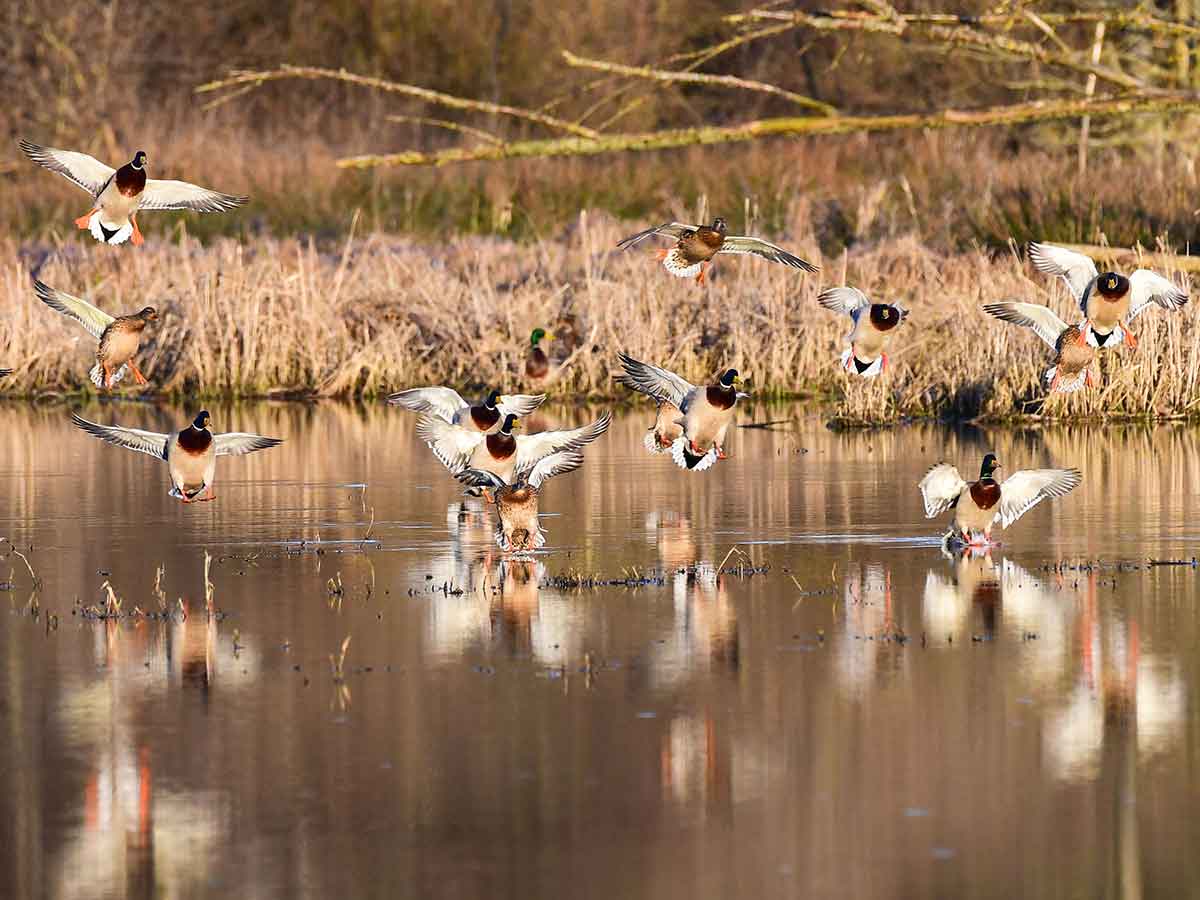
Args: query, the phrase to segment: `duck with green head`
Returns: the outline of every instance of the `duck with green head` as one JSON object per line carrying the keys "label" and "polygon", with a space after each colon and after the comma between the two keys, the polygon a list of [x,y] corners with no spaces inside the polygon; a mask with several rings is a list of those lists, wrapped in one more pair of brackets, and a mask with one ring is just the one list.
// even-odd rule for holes
{"label": "duck with green head", "polygon": [[553,335],[548,332],[543,328],[537,327],[530,334],[530,347],[527,354],[525,368],[526,376],[535,380],[545,379],[550,369],[550,360],[544,349],[540,345],[553,339]]}

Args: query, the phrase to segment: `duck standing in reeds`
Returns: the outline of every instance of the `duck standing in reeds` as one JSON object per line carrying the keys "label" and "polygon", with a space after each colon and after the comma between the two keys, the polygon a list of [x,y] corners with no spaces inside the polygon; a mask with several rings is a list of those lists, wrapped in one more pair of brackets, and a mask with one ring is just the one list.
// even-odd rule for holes
{"label": "duck standing in reeds", "polygon": [[1097,349],[1084,338],[1082,325],[1067,325],[1048,307],[1024,302],[1006,301],[983,305],[984,311],[995,318],[1030,329],[1055,351],[1054,363],[1045,373],[1050,392],[1070,393],[1095,384],[1091,366],[1097,355]]}
{"label": "duck standing in reeds", "polygon": [[[664,409],[669,406],[680,412],[672,422],[681,429],[671,442],[672,459],[682,468],[694,471],[706,471],[719,459],[727,458],[724,445],[728,429],[732,423],[736,401],[750,396],[735,389],[740,376],[736,369],[725,369],[714,384],[706,386],[693,385],[674,373],[656,366],[636,360],[624,353],[618,355],[625,373],[617,379],[627,387],[652,397],[660,403],[660,420]],[[656,422],[655,443],[673,432],[659,433]]]}
{"label": "duck standing in reeds", "polygon": [[96,363],[89,372],[89,378],[98,387],[108,391],[123,379],[127,371],[132,371],[135,380],[140,386],[149,383],[133,359],[139,350],[143,333],[148,323],[159,320],[154,307],[146,307],[137,313],[114,317],[81,299],[51,287],[35,278],[34,289],[39,299],[52,309],[77,321],[90,334],[98,340]]}
{"label": "duck standing in reeds", "polygon": [[98,424],[72,414],[74,424],[91,435],[111,444],[146,454],[166,462],[172,487],[169,495],[186,503],[216,500],[213,489],[216,461],[220,456],[241,455],[277,446],[283,440],[250,433],[234,432],[214,435],[211,430],[211,417],[207,411],[201,411],[190,425],[169,434],[158,433],[123,427]]}
{"label": "duck standing in reeds", "polygon": [[456,476],[467,469],[476,469],[492,474],[508,485],[517,477],[526,474],[543,458],[557,452],[578,450],[599,437],[606,431],[611,421],[611,413],[605,412],[595,421],[578,429],[547,431],[529,435],[515,435],[516,415],[507,415],[499,430],[486,434],[451,424],[430,414],[422,415],[418,422],[417,433],[452,475]]}
{"label": "duck standing in reeds", "polygon": [[437,386],[406,389],[389,395],[386,402],[417,412],[433,415],[448,424],[460,427],[466,430],[485,434],[498,431],[505,417],[511,414],[520,418],[529,415],[545,401],[545,394],[535,395],[501,395],[499,391],[492,390],[480,404],[471,405],[450,387]]}
{"label": "duck standing in reeds", "polygon": [[225,194],[182,181],[150,179],[146,175],[147,154],[139,149],[130,162],[115,170],[91,156],[81,152],[40,146],[21,139],[20,148],[34,162],[65,177],[92,196],[92,209],[74,221],[80,229],[89,231],[98,242],[116,245],[129,240],[136,246],[145,242],[135,219],[140,210],[190,210],[198,212],[223,212],[242,205],[248,198]]}
{"label": "duck standing in reeds", "polygon": [[1168,279],[1148,269],[1137,269],[1127,277],[1115,272],[1099,273],[1092,259],[1076,251],[1046,243],[1030,243],[1028,256],[1039,271],[1061,277],[1079,306],[1085,318],[1079,339],[1099,349],[1114,346],[1122,341],[1131,348],[1137,348],[1137,338],[1129,328],[1130,323],[1152,304],[1167,310],[1179,309],[1188,302],[1188,293]]}
{"label": "duck standing in reeds", "polygon": [[552,341],[554,336],[539,326],[530,333],[530,346],[526,354],[525,367],[525,375],[535,382],[544,380],[550,371],[550,359],[541,343]]}
{"label": "duck standing in reeds", "polygon": [[481,490],[485,500],[496,505],[498,520],[495,531],[497,545],[505,552],[525,552],[541,548],[545,543],[545,534],[540,525],[538,516],[540,496],[543,484],[551,477],[574,471],[583,464],[583,455],[577,449],[552,453],[539,460],[526,472],[517,475],[511,483],[489,471],[472,468],[466,469],[456,475],[458,480],[471,487]]}
{"label": "duck standing in reeds", "polygon": [[854,324],[846,339],[849,345],[841,354],[841,364],[845,372],[867,378],[877,376],[885,370],[888,364],[887,348],[895,330],[908,316],[908,310],[897,304],[873,303],[857,288],[843,286],[824,290],[817,297],[818,304],[831,311],[848,316]]}
{"label": "duck standing in reeds", "polygon": [[979,480],[968,484],[953,465],[943,462],[934,465],[919,483],[927,518],[933,518],[952,508],[955,512],[952,531],[947,535],[969,546],[984,546],[992,543],[991,534],[994,525],[998,520],[1005,529],[1044,499],[1065,496],[1081,483],[1082,477],[1078,469],[1019,470],[1001,484],[993,477],[1000,466],[995,455],[989,452],[983,459]]}
{"label": "duck standing in reeds", "polygon": [[639,232],[623,239],[617,245],[621,250],[629,249],[652,235],[661,235],[677,239],[674,247],[655,251],[657,257],[670,274],[683,278],[695,276],[698,284],[705,282],[707,270],[716,254],[750,254],[808,272],[818,272],[818,267],[769,242],[758,238],[728,234],[726,220],[719,217],[710,225],[695,225],[672,222]]}

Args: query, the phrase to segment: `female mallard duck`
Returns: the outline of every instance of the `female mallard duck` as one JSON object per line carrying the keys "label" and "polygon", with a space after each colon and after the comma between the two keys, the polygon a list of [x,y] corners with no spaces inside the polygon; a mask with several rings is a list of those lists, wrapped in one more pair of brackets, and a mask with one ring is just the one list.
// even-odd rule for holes
{"label": "female mallard duck", "polygon": [[898,304],[873,303],[858,289],[851,287],[835,287],[823,291],[816,297],[819,304],[828,310],[851,317],[853,327],[846,339],[850,346],[842,352],[841,363],[846,372],[864,377],[876,377],[889,365],[886,349],[896,327],[906,319],[909,312]]}
{"label": "female mallard duck", "polygon": [[933,466],[919,484],[927,518],[933,518],[954,507],[955,515],[951,535],[965,543],[978,545],[991,543],[991,532],[996,520],[1006,529],[1044,499],[1064,496],[1081,483],[1081,473],[1076,469],[1023,470],[1016,472],[1001,484],[994,479],[994,473],[1000,466],[994,454],[989,453],[983,459],[979,481],[969,484],[960,475],[957,468],[944,461]]}
{"label": "female mallard duck", "polygon": [[201,411],[190,425],[169,434],[158,433],[123,427],[97,424],[72,414],[72,420],[79,428],[106,442],[155,457],[166,462],[172,487],[168,495],[186,502],[215,500],[213,486],[217,456],[240,455],[277,446],[282,440],[249,433],[227,433],[214,435],[210,430],[211,420],[208,411]]}
{"label": "female mallard duck", "polygon": [[496,505],[498,517],[495,533],[496,542],[504,552],[523,552],[541,548],[545,543],[545,536],[538,519],[539,501],[542,485],[548,478],[577,470],[583,464],[583,454],[577,450],[555,452],[542,458],[526,473],[518,475],[514,483],[510,483],[489,471],[469,468],[457,474],[455,478],[471,487],[482,489],[485,500]]}
{"label": "female mallard duck", "polygon": [[520,417],[528,416],[544,402],[546,394],[534,395],[502,395],[493,389],[480,405],[471,405],[455,391],[446,387],[437,386],[409,389],[392,394],[387,398],[387,402],[413,411],[434,415],[449,424],[459,426],[469,431],[487,433],[498,431],[504,417],[510,414]]}
{"label": "female mallard duck", "polygon": [[1180,309],[1188,300],[1188,294],[1168,279],[1148,269],[1137,269],[1127,278],[1115,272],[1099,274],[1092,259],[1073,250],[1045,243],[1030,243],[1029,248],[1030,259],[1039,271],[1061,277],[1081,309],[1085,318],[1080,338],[1095,347],[1105,348],[1123,341],[1131,348],[1137,348],[1137,339],[1129,329],[1129,324],[1152,303],[1167,310]]}
{"label": "female mallard duck", "polygon": [[539,345],[544,341],[550,341],[554,336],[539,326],[533,330],[530,337],[530,347],[526,357],[525,370],[526,376],[533,380],[538,381],[545,379],[550,370],[550,361],[544,349]]}
{"label": "female mallard duck", "polygon": [[142,210],[190,210],[198,212],[221,212],[243,205],[249,198],[225,194],[180,181],[148,179],[146,173],[147,154],[137,150],[132,160],[116,170],[85,153],[40,146],[21,139],[19,146],[32,161],[67,178],[93,197],[92,209],[74,221],[79,228],[88,230],[97,241],[115,245],[130,239],[134,245],[142,245],[143,238],[136,222],[136,214]]}
{"label": "female mallard duck", "polygon": [[[648,452],[655,455],[670,452],[676,440],[683,436],[683,427],[680,423],[681,413],[677,406],[667,400],[655,396],[656,410],[656,419],[644,435],[643,444]],[[616,382],[634,390],[639,390],[635,383],[626,374],[614,377]]]}
{"label": "female mallard duck", "polygon": [[624,385],[680,410],[674,421],[682,430],[671,442],[672,458],[680,467],[694,471],[705,471],[719,459],[727,458],[724,446],[727,431],[731,424],[737,399],[749,397],[734,387],[740,378],[736,369],[723,371],[716,384],[700,387],[691,384],[681,377],[662,368],[638,361],[621,353],[619,358],[626,373],[618,378]]}
{"label": "female mallard duck", "polygon": [[493,474],[510,485],[516,477],[528,473],[539,460],[553,453],[566,450],[578,450],[603,434],[611,423],[611,413],[605,412],[595,421],[578,429],[540,432],[532,435],[515,436],[516,415],[507,415],[499,431],[485,434],[448,423],[428,414],[421,416],[416,431],[453,476],[471,467]]}
{"label": "female mallard duck", "polygon": [[115,318],[81,299],[53,288],[36,279],[34,283],[35,294],[50,308],[77,321],[99,342],[96,354],[96,363],[89,372],[89,378],[98,387],[109,390],[123,379],[128,367],[139,385],[148,384],[133,358],[139,350],[142,333],[148,323],[159,319],[154,307],[145,307],[140,312]]}
{"label": "female mallard duck", "polygon": [[704,283],[706,271],[712,260],[718,253],[739,254],[750,254],[808,272],[819,271],[816,266],[762,239],[745,236],[727,235],[727,222],[718,216],[711,226],[672,222],[639,232],[623,239],[616,245],[623,250],[632,247],[651,235],[663,235],[677,239],[674,248],[659,250],[655,253],[669,273],[678,277],[696,276],[697,283]]}
{"label": "female mallard duck", "polygon": [[1045,373],[1050,392],[1070,393],[1094,384],[1092,363],[1096,356],[1096,349],[1085,340],[1080,326],[1069,326],[1047,307],[1029,303],[1008,301],[983,305],[984,311],[995,318],[1031,329],[1056,352],[1053,364]]}

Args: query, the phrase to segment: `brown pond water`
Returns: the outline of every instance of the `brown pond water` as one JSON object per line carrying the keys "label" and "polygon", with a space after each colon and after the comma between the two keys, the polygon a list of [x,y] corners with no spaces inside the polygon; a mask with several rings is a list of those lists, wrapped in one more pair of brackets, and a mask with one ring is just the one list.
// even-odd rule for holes
{"label": "brown pond water", "polygon": [[[97,442],[70,426],[65,407],[0,407],[0,532],[25,553],[43,583],[35,595],[23,561],[0,544],[0,698],[0,895],[27,897],[847,897],[1179,897],[1200,895],[1199,569],[1145,564],[1148,559],[1191,559],[1200,544],[1200,438],[1192,429],[947,430],[930,426],[837,435],[798,411],[781,431],[738,430],[729,461],[698,477],[642,451],[646,412],[620,416],[577,473],[550,481],[542,501],[551,543],[530,562],[501,560],[485,518],[414,439],[412,415],[389,409],[265,404],[213,410],[217,430],[253,430],[288,439],[276,450],[220,462],[216,502],[185,507],[169,498],[162,464]],[[1028,513],[989,559],[952,561],[938,547],[944,523],[924,520],[914,482],[940,457],[974,471],[987,449],[1015,468],[1075,464],[1086,474],[1080,490]],[[195,412],[121,402],[83,411],[95,419],[164,430]],[[127,612],[160,609],[154,586],[159,565],[171,620],[85,618],[109,581]],[[564,574],[657,576],[655,584],[572,589],[550,583]],[[712,575],[735,544],[743,550],[766,573]],[[210,552],[218,622],[204,616],[203,555]],[[553,410],[543,418],[561,425],[582,422],[581,410]],[[1103,561],[1093,570],[1046,570],[1061,561]],[[329,662],[350,636],[340,683]]]}

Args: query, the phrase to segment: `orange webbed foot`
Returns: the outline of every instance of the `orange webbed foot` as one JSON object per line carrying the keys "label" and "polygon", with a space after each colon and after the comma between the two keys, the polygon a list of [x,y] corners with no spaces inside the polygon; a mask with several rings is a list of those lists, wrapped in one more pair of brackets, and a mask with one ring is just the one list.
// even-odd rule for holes
{"label": "orange webbed foot", "polygon": [[132,244],[136,246],[141,246],[144,242],[144,238],[136,222],[136,215],[130,216],[130,221],[133,229],[131,239]]}
{"label": "orange webbed foot", "polygon": [[129,366],[134,376],[136,382],[140,385],[144,385],[148,384],[148,381],[138,367],[130,359]]}
{"label": "orange webbed foot", "polygon": [[728,459],[728,456],[722,447],[717,447],[717,460],[723,460]]}
{"label": "orange webbed foot", "polygon": [[92,216],[97,210],[93,209],[73,221],[79,230],[87,230],[90,226],[90,220]]}
{"label": "orange webbed foot", "polygon": [[650,251],[655,258],[659,261],[665,260],[671,250],[664,248],[657,248]]}
{"label": "orange webbed foot", "polygon": [[1124,335],[1124,341],[1127,346],[1132,349],[1136,349],[1138,346],[1138,339],[1127,327],[1123,329]]}

